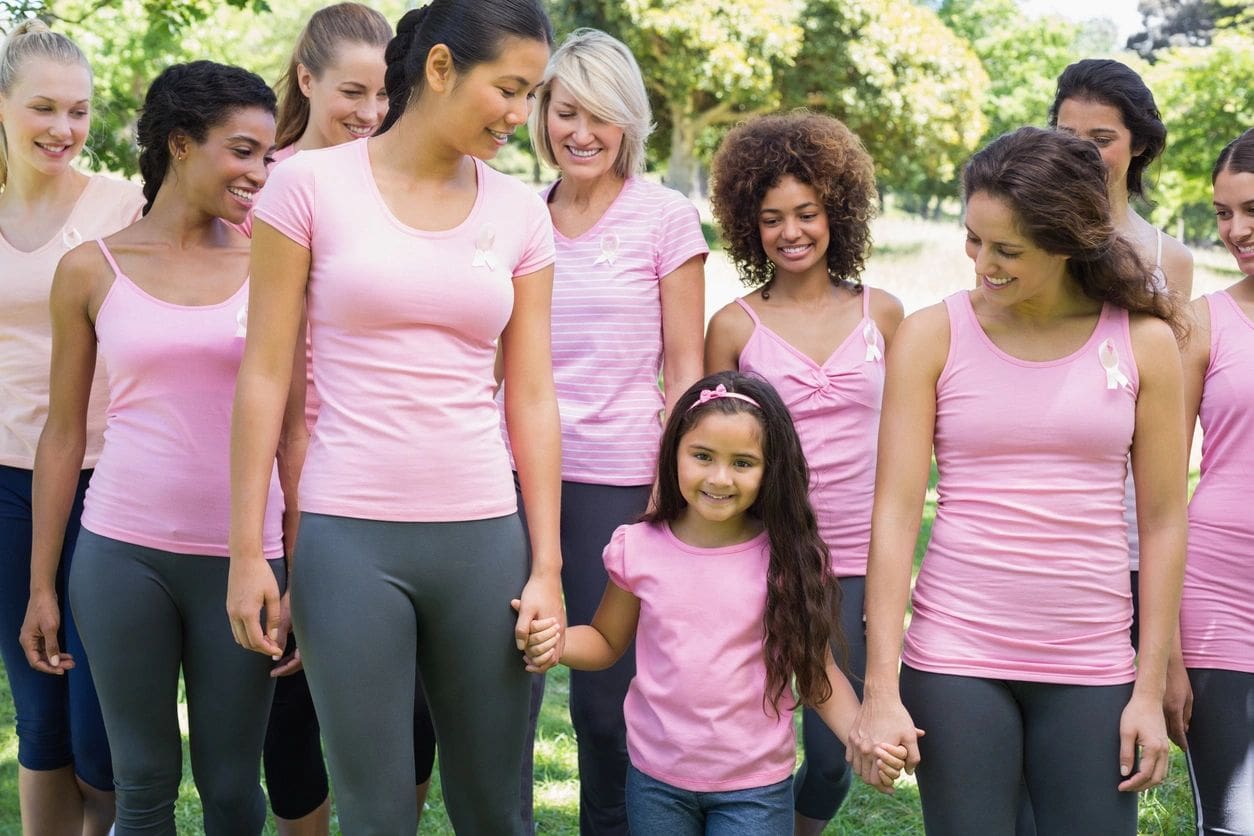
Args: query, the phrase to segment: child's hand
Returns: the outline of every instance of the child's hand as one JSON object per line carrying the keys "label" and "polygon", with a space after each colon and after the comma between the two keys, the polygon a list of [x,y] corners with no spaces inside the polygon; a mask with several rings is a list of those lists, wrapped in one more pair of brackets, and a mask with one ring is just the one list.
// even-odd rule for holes
{"label": "child's hand", "polygon": [[888,794],[892,794],[894,790],[894,783],[905,766],[907,751],[905,746],[899,745],[877,744],[875,748],[876,764],[879,777],[879,784],[876,788]]}
{"label": "child's hand", "polygon": [[561,628],[556,618],[532,620],[525,651],[527,672],[538,673],[543,672],[557,663],[556,653]]}

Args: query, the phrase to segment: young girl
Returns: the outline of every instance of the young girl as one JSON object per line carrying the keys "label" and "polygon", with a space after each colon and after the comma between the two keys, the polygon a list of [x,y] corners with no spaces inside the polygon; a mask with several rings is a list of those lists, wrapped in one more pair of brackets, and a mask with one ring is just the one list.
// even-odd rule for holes
{"label": "young girl", "polygon": [[[61,539],[83,456],[91,376],[98,354],[107,369],[110,395],[104,447],[87,491],[69,585],[70,601],[89,653],[113,756],[117,806],[116,834],[173,834],[182,762],[177,700],[180,669],[186,682],[192,770],[204,807],[204,833],[257,835],[266,821],[258,768],[272,691],[269,660],[235,646],[222,607],[228,578],[229,432],[232,397],[248,324],[248,239],[237,230],[267,177],[266,163],[274,141],[274,95],[261,78],[242,69],[201,61],[167,68],[150,87],[136,130],[147,205],[143,219],[117,234],[83,244],[61,259],[52,288],[53,350],[50,409],[36,455],[32,574],[46,590],[57,569]],[[264,566],[276,583],[283,583],[283,498],[273,457],[264,491],[270,500],[261,535]],[[50,593],[33,594],[22,641],[35,650],[44,636],[42,664],[56,664],[48,650]],[[304,426],[296,400],[290,412],[293,444],[284,444],[277,465],[287,464],[286,451],[303,447]]]}
{"label": "young girl", "polygon": [[[113,819],[113,781],[108,744],[85,653],[67,603],[65,585],[79,524],[83,493],[100,452],[106,396],[103,367],[96,370],[83,458],[62,533],[61,572],[31,586],[32,476],[37,439],[47,417],[52,336],[48,302],[54,272],[60,258],[81,241],[114,232],[136,219],[143,200],[137,185],[100,175],[87,176],[73,165],[87,138],[91,118],[92,74],[86,58],[75,44],[35,19],[20,23],[0,44],[0,614],[0,648],[16,712],[18,792],[23,823],[28,833],[77,833],[104,836]],[[46,669],[29,665],[17,638],[32,592],[43,601],[48,643],[58,663]]]}
{"label": "young girl", "polygon": [[[718,312],[711,321],[706,346],[706,372],[734,369],[763,375],[782,395],[794,420],[812,476],[810,496],[841,592],[841,631],[848,645],[848,668],[859,690],[866,657],[863,605],[885,351],[903,315],[901,303],[888,293],[863,286],[860,275],[870,241],[870,221],[877,196],[872,162],[858,138],[840,122],[828,116],[799,112],[758,118],[736,127],[723,141],[713,163],[712,206],[745,284],[757,289]],[[806,758],[795,784],[796,834],[818,834],[838,810],[852,784],[843,746],[809,707],[802,718]]]}
{"label": "young girl", "polygon": [[[763,379],[726,371],[703,379],[678,398],[661,442],[655,507],[640,523],[618,527],[603,556],[611,580],[591,624],[567,629],[560,662],[576,669],[597,670],[613,664],[635,637],[638,666],[624,705],[630,761],[626,796],[629,827],[634,833],[723,833],[784,834],[793,832],[791,775],[796,751],[791,711],[800,703],[811,705],[843,740],[859,704],[851,686],[833,660],[828,639],[839,638],[835,605],[839,595],[808,496],[808,469],[791,417],[775,390]],[[527,655],[532,668],[549,663],[561,637],[556,623],[534,624]],[[904,748],[883,748],[875,786],[887,792],[904,763]],[[795,675],[798,699],[790,690]]]}

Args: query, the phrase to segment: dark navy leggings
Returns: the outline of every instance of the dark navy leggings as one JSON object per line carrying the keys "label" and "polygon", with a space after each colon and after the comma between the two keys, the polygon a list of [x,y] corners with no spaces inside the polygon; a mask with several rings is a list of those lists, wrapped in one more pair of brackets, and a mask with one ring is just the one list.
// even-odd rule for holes
{"label": "dark navy leggings", "polygon": [[57,593],[61,606],[61,647],[74,656],[76,667],[61,677],[32,670],[17,640],[29,601],[32,524],[31,495],[32,471],[0,465],[0,649],[15,704],[19,765],[31,770],[46,771],[73,765],[78,778],[98,790],[112,791],[113,775],[106,733],[87,658],[68,604],[66,588],[78,534],[83,497],[92,471],[82,471],[67,527],[57,579]]}
{"label": "dark navy leggings", "polygon": [[925,828],[931,836],[1014,833],[1022,788],[1026,786],[1038,836],[1073,836],[1084,833],[1105,836],[1135,836],[1137,825],[1137,793],[1119,792],[1119,721],[1132,692],[1132,684],[1101,686],[1067,685],[990,679],[923,672],[903,664],[901,674],[901,697],[915,724],[927,733],[918,743],[922,759],[917,774]]}
{"label": "dark navy leggings", "polygon": [[1188,671],[1194,699],[1192,716],[1187,735],[1189,747],[1186,753],[1196,806],[1197,834],[1254,835],[1254,672],[1193,668]]}

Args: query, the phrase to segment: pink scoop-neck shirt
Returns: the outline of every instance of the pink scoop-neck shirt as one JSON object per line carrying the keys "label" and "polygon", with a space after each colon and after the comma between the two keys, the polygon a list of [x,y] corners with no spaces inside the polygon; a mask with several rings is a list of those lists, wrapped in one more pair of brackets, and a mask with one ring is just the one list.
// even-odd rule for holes
{"label": "pink scoop-neck shirt", "polygon": [[[47,418],[49,395],[49,368],[52,341],[49,299],[54,272],[63,254],[81,243],[116,232],[138,219],[144,200],[139,185],[100,175],[91,176],[62,228],[43,244],[32,251],[20,251],[0,234],[0,465],[32,471],[37,443]],[[93,468],[100,455],[108,395],[103,364],[97,365],[88,411],[87,440],[83,468]]]}
{"label": "pink scoop-neck shirt", "polygon": [[515,512],[516,501],[509,461],[499,429],[493,369],[498,339],[513,310],[513,281],[554,263],[553,237],[547,208],[530,187],[475,160],[478,192],[468,216],[451,230],[427,231],[406,226],[390,211],[377,187],[369,161],[367,139],[301,153],[276,166],[260,198],[255,217],[311,252],[307,305],[315,387],[321,402],[301,480],[300,500],[303,511],[371,520],[429,522],[487,519]]}
{"label": "pink scoop-neck shirt", "polygon": [[[232,402],[247,329],[248,280],[223,302],[202,306],[177,305],[152,296],[132,281],[118,266],[103,241],[97,241],[115,277],[94,322],[100,353],[107,369],[110,395],[103,450],[85,496],[82,527],[104,537],[169,552],[205,556],[227,557],[230,510],[229,448]],[[283,556],[281,521],[284,504],[276,469],[272,470],[263,533],[263,552],[268,559]]]}
{"label": "pink scoop-neck shirt", "polygon": [[1254,510],[1251,506],[1250,474],[1254,464],[1254,323],[1227,292],[1206,295],[1210,315],[1210,359],[1205,374],[1199,415],[1203,431],[1201,477],[1189,505],[1188,549],[1180,619],[1183,656],[1187,667],[1220,669],[1254,673]]}
{"label": "pink scoop-neck shirt", "polygon": [[812,503],[816,513],[820,534],[830,549],[832,572],[839,577],[865,576],[870,537],[879,420],[885,375],[883,337],[869,312],[869,289],[862,289],[862,320],[821,366],[764,325],[750,305],[742,299],[735,300],[753,321],[754,329],[739,356],[739,371],[761,375],[775,387],[792,415],[810,470]]}
{"label": "pink scoop-neck shirt", "polygon": [[666,525],[638,524],[618,527],[604,551],[604,562],[611,581],[641,601],[636,637],[636,672],[623,705],[631,764],[651,777],[680,788],[699,792],[728,791],[767,786],[789,777],[795,764],[796,749],[789,695],[784,696],[777,716],[764,706],[766,671],[763,647],[769,546],[766,532],[746,542],[723,548],[701,548],[682,543]]}
{"label": "pink scoop-neck shirt", "polygon": [[1138,377],[1129,334],[1127,312],[1107,303],[1085,345],[1064,358],[1041,362],[1021,360],[1001,351],[983,331],[965,291],[946,298],[950,324],[950,349],[936,387],[935,452],[939,471],[938,504],[931,540],[913,593],[913,616],[904,643],[903,661],[922,671],[998,679],[1084,685],[1122,684],[1134,680],[1128,550],[1123,513],[1123,485],[1135,422]]}

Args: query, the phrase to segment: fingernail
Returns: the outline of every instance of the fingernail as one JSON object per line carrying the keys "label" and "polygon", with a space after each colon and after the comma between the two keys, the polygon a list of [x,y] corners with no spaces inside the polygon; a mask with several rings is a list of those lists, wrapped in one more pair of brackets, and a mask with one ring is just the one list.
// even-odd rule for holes
{"label": "fingernail", "polygon": [[1128,776],[1130,769],[1126,764],[1120,764],[1120,771],[1121,775],[1125,777]]}
{"label": "fingernail", "polygon": [[52,655],[49,660],[51,665],[55,667],[59,666],[59,655]]}

